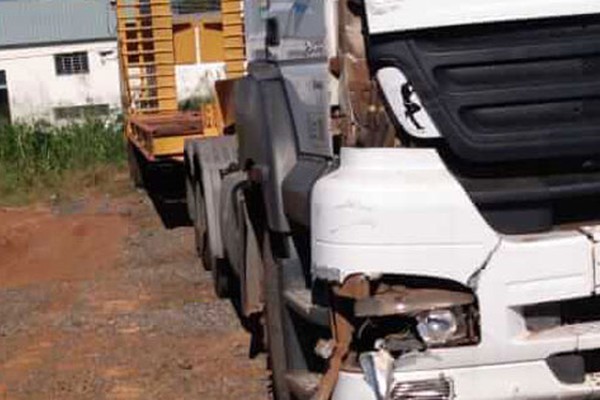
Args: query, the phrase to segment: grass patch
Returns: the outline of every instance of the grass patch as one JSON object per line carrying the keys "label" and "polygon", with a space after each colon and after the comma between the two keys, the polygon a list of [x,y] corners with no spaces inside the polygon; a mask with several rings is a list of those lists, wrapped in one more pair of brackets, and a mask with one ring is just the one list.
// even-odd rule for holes
{"label": "grass patch", "polygon": [[0,125],[0,205],[21,205],[54,197],[68,198],[81,193],[90,188],[111,185],[112,178],[124,170],[126,163],[126,155],[122,130],[119,124],[107,124],[100,121],[91,120],[81,123],[76,123],[61,127],[53,126],[46,123]]}

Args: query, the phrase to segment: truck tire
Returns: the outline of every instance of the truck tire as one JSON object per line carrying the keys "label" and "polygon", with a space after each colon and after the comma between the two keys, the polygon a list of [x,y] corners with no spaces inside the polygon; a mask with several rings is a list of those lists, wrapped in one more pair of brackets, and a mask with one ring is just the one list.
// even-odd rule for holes
{"label": "truck tire", "polygon": [[[315,345],[320,339],[332,337],[329,332],[329,309],[313,305],[310,299],[310,305],[302,301],[298,303],[297,291],[302,289],[295,288],[290,270],[294,268],[294,262],[289,260],[276,260],[273,254],[269,236],[266,233],[263,243],[263,250],[265,317],[265,335],[267,343],[269,365],[271,372],[274,400],[297,400],[312,399],[318,392],[327,363],[314,352]],[[301,314],[310,309],[306,315],[298,315],[298,308],[302,309]]]}
{"label": "truck tire", "polygon": [[142,167],[142,156],[137,148],[128,140],[127,143],[127,152],[129,172],[130,178],[135,188],[139,189],[143,189],[144,185]]}
{"label": "truck tire", "polygon": [[188,216],[191,222],[195,222],[197,213],[196,208],[195,178],[192,172],[191,163],[187,155],[184,160],[185,186],[185,194]]}
{"label": "truck tire", "polygon": [[269,234],[264,234],[263,249],[264,277],[265,307],[265,323],[269,364],[272,375],[273,397],[277,400],[292,400],[286,379],[287,372],[287,359],[283,313],[284,304],[282,296],[282,291],[283,285],[281,271],[274,259],[271,248]]}
{"label": "truck tire", "polygon": [[194,224],[196,248],[200,257],[201,257],[204,269],[212,273],[214,291],[217,297],[221,299],[225,299],[230,297],[232,293],[232,280],[230,274],[230,268],[226,260],[218,257],[213,254],[210,244],[208,225],[205,200],[202,188],[201,182],[196,182],[196,205],[197,215]]}
{"label": "truck tire", "polygon": [[210,270],[212,275],[214,292],[218,298],[223,299],[229,298],[232,293],[232,281],[229,269],[230,268],[226,260],[214,256],[207,242],[204,249],[203,265],[204,263],[205,268]]}
{"label": "truck tire", "polygon": [[193,220],[195,237],[195,245],[198,256],[203,260],[203,268],[208,271],[211,270],[212,265],[206,262],[207,257],[206,252],[208,248],[208,238],[207,221],[205,200],[201,182],[196,180],[193,184],[194,198],[194,204],[193,208],[195,213]]}
{"label": "truck tire", "polygon": [[218,298],[223,299],[230,298],[232,294],[232,281],[231,276],[229,271],[229,267],[226,260],[215,258],[211,269],[213,280],[214,291]]}
{"label": "truck tire", "polygon": [[193,219],[196,251],[201,260],[204,270],[212,272],[214,290],[217,297],[222,299],[229,298],[232,292],[232,284],[228,265],[226,260],[221,259],[213,255],[210,247],[208,225],[205,200],[202,184],[199,180],[193,180],[194,192],[194,205],[195,215]]}

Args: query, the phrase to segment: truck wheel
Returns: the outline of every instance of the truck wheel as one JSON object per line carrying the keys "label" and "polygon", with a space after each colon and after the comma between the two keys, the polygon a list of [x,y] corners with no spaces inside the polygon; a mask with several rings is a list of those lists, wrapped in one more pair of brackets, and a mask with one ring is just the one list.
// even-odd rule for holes
{"label": "truck wheel", "polygon": [[184,165],[185,179],[185,186],[186,202],[188,214],[190,221],[195,222],[197,213],[196,208],[196,201],[195,184],[194,177],[191,172],[190,161],[189,163],[188,157],[185,157]]}
{"label": "truck wheel", "polygon": [[135,188],[140,189],[144,188],[143,176],[142,171],[142,157],[137,148],[128,140],[127,143],[127,151],[129,172],[130,178]]}
{"label": "truck wheel", "polygon": [[287,369],[287,360],[283,312],[284,304],[282,296],[283,281],[282,280],[281,270],[277,265],[272,254],[270,242],[268,233],[266,233],[263,243],[263,251],[265,304],[265,322],[268,354],[269,358],[269,365],[272,375],[273,392],[275,400],[291,400],[291,394],[288,387],[286,379]]}
{"label": "truck wheel", "polygon": [[215,259],[214,263],[212,266],[213,283],[215,292],[218,298],[225,299],[231,297],[232,291],[232,285],[231,278],[228,266],[226,260],[220,259]]}
{"label": "truck wheel", "polygon": [[218,258],[213,255],[209,245],[207,243],[204,249],[203,265],[212,272],[213,285],[216,296],[221,299],[229,298],[232,293],[232,283],[228,265],[226,260]]}
{"label": "truck wheel", "polygon": [[[269,363],[272,375],[273,392],[275,400],[289,400],[312,399],[317,394],[322,378],[322,373],[326,368],[323,360],[314,355],[314,347],[320,338],[331,337],[328,331],[329,317],[329,310],[312,304],[312,300],[308,299],[308,304],[304,295],[298,296],[298,290],[302,293],[303,289],[291,289],[289,272],[293,266],[284,260],[277,261],[273,255],[268,232],[263,242],[264,289],[265,309],[265,325]],[[307,315],[301,315],[297,313],[299,309]]]}
{"label": "truck wheel", "polygon": [[195,243],[198,256],[202,259],[202,263],[205,270],[212,272],[213,282],[215,293],[218,297],[223,299],[230,297],[232,284],[229,271],[229,267],[226,260],[220,259],[213,255],[210,247],[207,217],[206,212],[206,205],[201,182],[195,181],[194,185],[195,189],[195,210],[196,214],[194,220]]}
{"label": "truck wheel", "polygon": [[209,246],[208,243],[207,218],[206,213],[206,207],[201,182],[197,181],[193,183],[194,187],[194,203],[195,217],[193,218],[196,250],[199,257],[203,259],[203,268],[208,271],[213,267],[211,263],[206,262],[207,257],[206,252]]}

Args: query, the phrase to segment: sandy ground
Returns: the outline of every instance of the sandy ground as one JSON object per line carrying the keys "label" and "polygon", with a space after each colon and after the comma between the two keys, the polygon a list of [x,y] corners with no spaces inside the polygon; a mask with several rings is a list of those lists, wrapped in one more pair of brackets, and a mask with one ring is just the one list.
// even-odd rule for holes
{"label": "sandy ground", "polygon": [[188,228],[165,230],[150,203],[142,194],[133,194],[117,200],[100,196],[55,207],[0,210],[0,400],[35,399],[268,399],[268,377],[263,356],[250,360],[249,352],[250,339],[229,302],[217,300],[213,295],[209,273],[203,271],[194,253],[192,231]]}

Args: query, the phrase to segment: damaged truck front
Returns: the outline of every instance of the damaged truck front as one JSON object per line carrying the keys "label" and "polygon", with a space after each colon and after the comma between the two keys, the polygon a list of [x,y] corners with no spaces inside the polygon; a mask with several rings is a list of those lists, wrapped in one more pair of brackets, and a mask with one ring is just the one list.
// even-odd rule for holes
{"label": "damaged truck front", "polygon": [[333,399],[503,399],[600,398],[600,313],[598,255],[600,192],[600,2],[581,0],[459,1],[369,0],[351,3],[362,12],[370,72],[377,82],[404,145],[386,149],[342,149],[338,168],[319,180],[312,191],[312,262],[314,278],[328,282],[334,292],[332,328],[339,355],[334,353],[329,366],[339,372]]}
{"label": "damaged truck front", "polygon": [[240,293],[242,311],[267,343],[276,399],[397,400],[600,398],[600,0],[339,0],[338,11],[329,0],[244,0],[246,76],[234,82],[234,120],[221,137],[188,140],[185,155],[191,214],[205,268],[212,269],[218,294]]}

